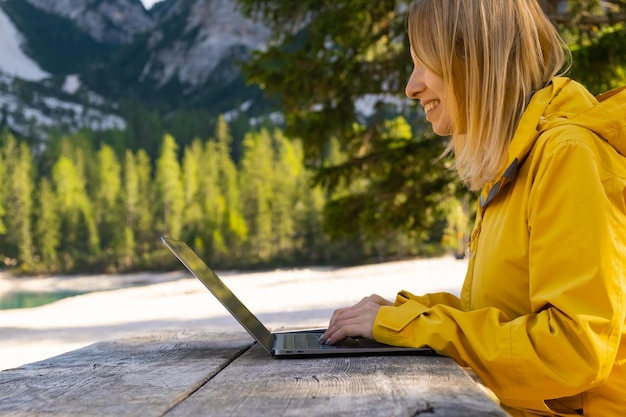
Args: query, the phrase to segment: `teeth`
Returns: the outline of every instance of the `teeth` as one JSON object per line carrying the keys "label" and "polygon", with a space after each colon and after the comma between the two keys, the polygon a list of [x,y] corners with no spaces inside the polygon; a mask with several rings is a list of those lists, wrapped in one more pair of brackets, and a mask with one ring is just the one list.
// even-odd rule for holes
{"label": "teeth", "polygon": [[438,101],[433,101],[424,105],[424,110],[427,114],[428,113],[439,105],[441,103]]}

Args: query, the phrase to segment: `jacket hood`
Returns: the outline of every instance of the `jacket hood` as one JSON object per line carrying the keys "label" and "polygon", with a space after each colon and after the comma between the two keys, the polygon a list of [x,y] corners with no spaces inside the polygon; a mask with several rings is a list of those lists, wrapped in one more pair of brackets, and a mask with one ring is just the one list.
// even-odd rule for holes
{"label": "jacket hood", "polygon": [[567,78],[557,77],[549,85],[535,94],[531,100],[519,124],[518,129],[509,150],[509,157],[511,161],[515,158],[522,160],[528,153],[541,133],[555,127],[567,124],[580,126],[594,132],[613,146],[621,154],[626,156],[626,86],[613,90],[595,97],[579,83]]}
{"label": "jacket hood", "polygon": [[492,200],[502,187],[513,180],[519,165],[529,153],[537,139],[544,132],[555,127],[567,124],[580,126],[594,132],[617,150],[621,155],[626,156],[626,87],[622,87],[594,97],[587,89],[577,82],[563,77],[555,77],[549,85],[534,94],[521,119],[508,151],[508,160],[507,167],[499,181],[486,187],[481,194],[481,207],[484,208]]}

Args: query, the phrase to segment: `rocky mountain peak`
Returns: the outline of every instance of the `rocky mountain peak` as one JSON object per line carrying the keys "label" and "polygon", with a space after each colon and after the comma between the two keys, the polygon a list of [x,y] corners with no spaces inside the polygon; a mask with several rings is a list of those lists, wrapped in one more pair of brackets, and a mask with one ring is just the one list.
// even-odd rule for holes
{"label": "rocky mountain peak", "polygon": [[[269,36],[269,30],[263,26],[243,17],[237,9],[234,0],[194,0],[188,8],[180,9],[172,7],[161,19],[162,24],[151,33],[148,45],[154,52],[144,68],[142,79],[150,78],[157,81],[157,85],[163,85],[171,80],[173,76],[177,76],[180,83],[191,85],[200,85],[208,79],[224,59],[242,58],[244,54],[251,50],[264,48]],[[184,10],[188,12],[184,25],[175,39],[166,39],[164,34],[166,22]],[[221,74],[226,78],[230,78],[237,73]],[[182,4],[171,0],[172,6]]]}
{"label": "rocky mountain peak", "polygon": [[[268,28],[244,17],[238,10],[236,0],[163,0],[147,11],[140,0],[0,0],[0,20],[8,23],[0,28],[0,51],[13,58],[10,63],[0,60],[0,109],[6,116],[0,116],[0,128],[4,120],[14,131],[26,133],[31,128],[40,133],[38,127],[71,130],[85,127],[98,128],[123,128],[124,122],[115,114],[120,100],[130,100],[171,113],[181,109],[198,109],[217,114],[240,110],[241,103],[246,103],[245,112],[254,112],[255,102],[263,112],[265,104],[259,90],[246,84],[237,65],[238,61],[245,60],[251,50],[264,49],[269,38]],[[86,122],[89,109],[96,109],[104,123]],[[89,98],[96,96],[101,99],[94,101]]]}

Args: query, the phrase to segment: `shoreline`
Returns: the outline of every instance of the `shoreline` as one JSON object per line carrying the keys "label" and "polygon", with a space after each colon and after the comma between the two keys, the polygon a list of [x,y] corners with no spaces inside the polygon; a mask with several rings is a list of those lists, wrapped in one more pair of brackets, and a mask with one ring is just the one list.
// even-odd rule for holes
{"label": "shoreline", "polygon": [[139,286],[150,285],[182,279],[188,275],[183,271],[163,272],[153,272],[148,271],[143,272],[124,274],[63,275],[39,276],[31,276],[19,277],[13,276],[6,272],[0,272],[0,295],[10,292],[19,291],[48,292],[67,290],[88,292],[97,291],[121,289]]}

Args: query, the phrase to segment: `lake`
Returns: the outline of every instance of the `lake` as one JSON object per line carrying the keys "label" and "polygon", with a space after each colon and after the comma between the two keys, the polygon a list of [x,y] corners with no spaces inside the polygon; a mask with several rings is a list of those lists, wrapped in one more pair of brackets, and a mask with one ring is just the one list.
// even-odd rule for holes
{"label": "lake", "polygon": [[60,290],[56,291],[43,291],[39,292],[31,291],[13,291],[0,295],[0,310],[26,308],[36,307],[51,303],[68,297],[84,294],[86,292],[67,290]]}
{"label": "lake", "polygon": [[104,291],[144,286],[177,280],[190,277],[183,270],[165,273],[143,272],[130,274],[112,275],[87,275],[65,276],[33,277],[14,277],[0,273],[0,310],[33,308],[52,303],[65,298],[100,291]]}

